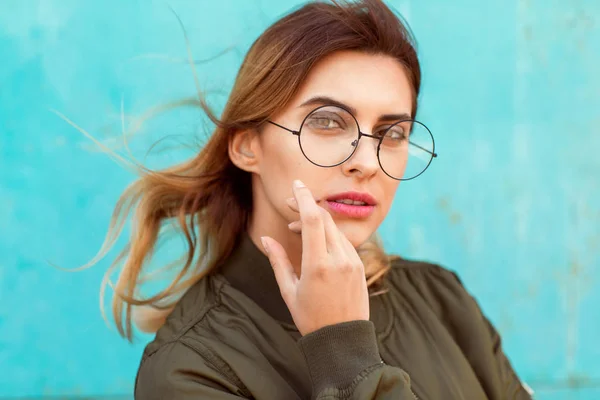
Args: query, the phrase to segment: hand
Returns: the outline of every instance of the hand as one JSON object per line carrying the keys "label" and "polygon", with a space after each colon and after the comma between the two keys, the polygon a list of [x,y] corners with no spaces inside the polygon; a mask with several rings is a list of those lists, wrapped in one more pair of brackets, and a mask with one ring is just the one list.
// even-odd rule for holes
{"label": "hand", "polygon": [[326,326],[349,321],[369,319],[369,299],[363,264],[353,246],[335,224],[330,214],[316,203],[309,189],[299,181],[295,181],[293,189],[297,209],[290,201],[290,207],[300,214],[300,220],[290,224],[290,230],[302,232],[302,259],[300,279],[295,273],[294,269],[284,249],[280,243],[269,237],[261,238],[273,269],[283,298],[300,333],[304,335]]}

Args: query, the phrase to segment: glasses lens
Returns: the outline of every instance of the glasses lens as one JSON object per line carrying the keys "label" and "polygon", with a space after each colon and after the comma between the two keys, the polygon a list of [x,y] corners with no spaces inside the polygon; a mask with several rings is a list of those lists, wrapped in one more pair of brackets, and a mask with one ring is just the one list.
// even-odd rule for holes
{"label": "glasses lens", "polygon": [[391,126],[386,132],[379,149],[379,157],[382,169],[389,175],[395,179],[408,180],[420,175],[429,165],[432,159],[434,151],[434,143],[432,135],[426,126],[417,121],[408,120],[397,123]]}
{"label": "glasses lens", "polygon": [[359,135],[358,125],[352,115],[343,109],[333,106],[326,106],[317,109],[307,116],[303,123],[300,133],[300,143],[302,150],[307,158],[314,163],[321,166],[332,166],[337,165],[343,162],[351,156],[355,148]]}

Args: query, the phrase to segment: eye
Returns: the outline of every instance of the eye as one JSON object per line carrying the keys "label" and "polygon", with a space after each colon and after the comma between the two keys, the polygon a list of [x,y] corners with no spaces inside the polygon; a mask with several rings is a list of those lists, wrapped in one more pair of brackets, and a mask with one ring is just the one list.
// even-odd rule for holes
{"label": "eye", "polygon": [[385,135],[385,140],[389,140],[398,141],[405,140],[407,136],[406,131],[404,127],[400,125],[395,125],[391,126],[385,126],[376,131],[376,135],[380,137]]}
{"label": "eye", "polygon": [[334,129],[344,129],[346,125],[344,121],[343,117],[334,112],[328,111],[323,111],[312,114],[308,119],[306,123],[310,128],[327,130]]}
{"label": "eye", "polygon": [[335,128],[339,127],[339,123],[330,118],[326,117],[315,117],[311,119],[311,124],[321,128]]}
{"label": "eye", "polygon": [[393,140],[399,140],[397,141],[405,140],[407,137],[405,130],[400,126],[396,125],[387,132],[386,137],[387,138],[388,137]]}

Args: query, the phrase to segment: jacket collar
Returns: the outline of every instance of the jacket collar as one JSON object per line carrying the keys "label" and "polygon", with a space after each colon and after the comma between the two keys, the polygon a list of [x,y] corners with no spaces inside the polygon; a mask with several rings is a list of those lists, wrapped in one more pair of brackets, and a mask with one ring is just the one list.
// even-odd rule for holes
{"label": "jacket collar", "polygon": [[266,255],[259,250],[247,233],[243,233],[239,239],[236,247],[231,255],[225,262],[221,268],[220,272],[232,286],[243,293],[251,299],[276,320],[290,324],[294,324],[292,317],[281,295],[279,287],[269,260]]}
{"label": "jacket collar", "polygon": [[[293,318],[282,296],[268,257],[259,250],[246,232],[240,236],[235,249],[222,265],[219,272],[233,287],[246,295],[272,317],[280,322],[294,326]],[[390,330],[392,321],[391,308],[388,303],[387,294],[370,297],[370,319],[375,325],[377,331],[384,334]]]}

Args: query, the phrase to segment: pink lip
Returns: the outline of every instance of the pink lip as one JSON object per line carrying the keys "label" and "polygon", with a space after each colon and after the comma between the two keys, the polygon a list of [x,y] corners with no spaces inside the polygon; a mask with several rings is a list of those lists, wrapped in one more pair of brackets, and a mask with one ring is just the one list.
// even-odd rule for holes
{"label": "pink lip", "polygon": [[[372,214],[377,203],[373,196],[369,195],[368,193],[354,192],[346,192],[327,197],[326,202],[330,210],[338,214],[344,215],[351,218],[367,218]],[[366,205],[361,206],[344,204],[335,202],[335,200],[340,200],[343,199],[347,199],[366,203]]]}

